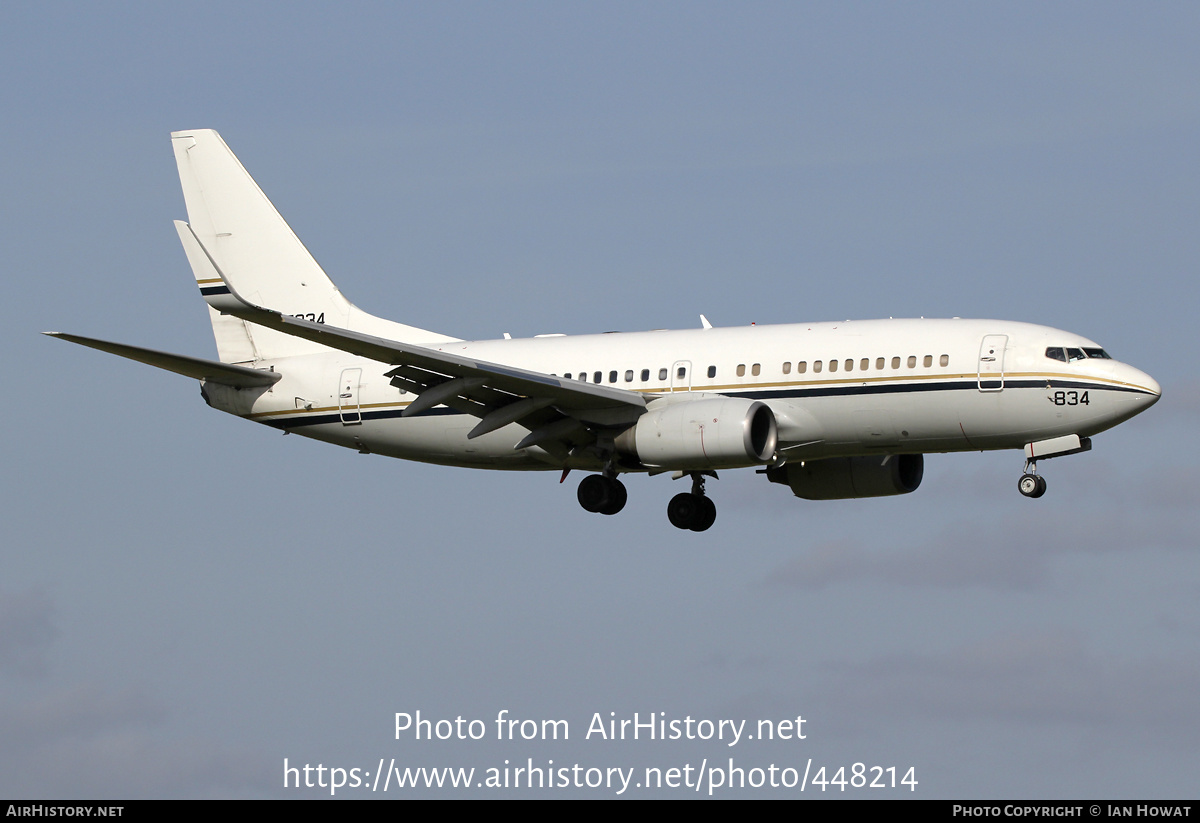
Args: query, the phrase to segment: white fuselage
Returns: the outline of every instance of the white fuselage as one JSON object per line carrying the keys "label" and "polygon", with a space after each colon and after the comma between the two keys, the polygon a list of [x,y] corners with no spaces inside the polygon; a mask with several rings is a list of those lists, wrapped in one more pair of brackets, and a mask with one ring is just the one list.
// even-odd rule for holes
{"label": "white fuselage", "polygon": [[614,516],[626,506],[628,491],[617,475],[630,472],[691,476],[691,488],[670,498],[667,519],[678,528],[702,533],[714,524],[717,511],[704,486],[717,470],[756,467],[801,498],[826,500],[908,494],[922,482],[925,453],[1024,447],[1026,462],[1017,490],[1035,499],[1047,491],[1037,460],[1087,451],[1093,435],[1133,416],[1159,400],[1159,386],[1149,375],[1115,360],[1090,340],[1045,326],[994,320],[883,320],[721,328],[663,331],[471,341],[373,316],[353,305],[327,276],[215,130],[173,131],[172,144],[189,219],[174,224],[201,298],[207,303],[219,360],[210,360],[65,333],[50,335],[199,380],[209,405],[256,422],[364,452],[440,464],[489,469],[588,471],[577,487],[577,502],[588,512]]}
{"label": "white fuselage", "polygon": [[[1014,448],[1065,435],[1091,436],[1133,416],[1158,399],[1159,387],[1149,375],[1116,360],[1091,358],[1065,362],[1046,357],[1047,347],[1100,348],[1089,339],[1047,327],[1009,321],[898,319],[475,341],[457,341],[429,346],[439,351],[644,393],[652,398],[648,408],[710,394],[754,398],[769,404],[778,424],[780,452],[793,459]],[[415,397],[390,385],[385,364],[332,350],[259,363],[258,367],[274,366],[283,376],[272,388],[253,393],[206,386],[206,397],[218,408],[288,431],[372,453],[441,464],[502,469],[598,468],[597,459],[585,453],[558,460],[537,447],[513,449],[528,431],[515,423],[471,440],[466,436],[479,420],[440,406],[408,418],[399,415]]]}

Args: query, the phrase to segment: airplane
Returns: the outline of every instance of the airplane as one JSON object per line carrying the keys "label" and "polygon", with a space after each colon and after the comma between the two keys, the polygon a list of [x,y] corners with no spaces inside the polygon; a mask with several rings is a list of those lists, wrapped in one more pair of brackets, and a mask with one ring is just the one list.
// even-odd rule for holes
{"label": "airplane", "polygon": [[641,473],[691,479],[691,489],[671,497],[667,513],[672,526],[700,533],[713,525],[717,512],[705,486],[720,470],[752,467],[804,500],[826,500],[907,494],[921,485],[925,454],[1023,448],[1026,462],[1017,489],[1029,499],[1047,491],[1038,461],[1088,451],[1092,437],[1152,406],[1162,394],[1157,381],[1082,336],[1031,323],[960,319],[899,319],[714,328],[703,315],[697,329],[469,341],[371,316],[344,298],[215,130],[190,130],[171,133],[188,219],[174,223],[199,291],[209,308],[219,362],[63,333],[46,334],[200,380],[202,398],[213,408],[268,426],[367,453],[452,466],[507,470],[540,470],[588,472],[577,487],[577,500],[586,511],[613,516],[628,500],[621,475]]}

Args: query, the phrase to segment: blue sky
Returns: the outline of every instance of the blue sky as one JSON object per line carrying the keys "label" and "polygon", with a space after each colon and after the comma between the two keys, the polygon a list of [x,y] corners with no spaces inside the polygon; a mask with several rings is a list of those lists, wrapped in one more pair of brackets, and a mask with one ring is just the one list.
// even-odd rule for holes
{"label": "blue sky", "polygon": [[[746,763],[915,766],[920,797],[1193,797],[1200,712],[1197,424],[1200,390],[1189,339],[1197,303],[1200,113],[1199,11],[1186,4],[349,4],[59,5],[0,5],[2,246],[13,292],[5,338],[5,547],[0,603],[0,793],[44,797],[284,797],[283,760],[373,769],[381,756],[420,766],[490,766],[529,757],[596,766],[676,765],[730,755]],[[710,486],[721,514],[709,533],[677,533],[662,515],[675,486],[666,477],[631,479],[628,509],[599,523],[554,475],[470,472],[367,457],[254,426],[206,409],[194,382],[38,336],[51,328],[206,357],[215,347],[170,220],[185,217],[167,133],[216,127],[346,295],[370,312],[465,338],[695,326],[702,311],[717,325],[899,316],[985,316],[1042,323],[1084,334],[1161,381],[1165,397],[1151,411],[1095,439],[1094,451],[1044,465],[1051,490],[1038,502],[1018,496],[1019,452],[930,456],[918,493],[895,499],[806,503],[751,472],[728,472]],[[806,716],[809,738],[784,744],[606,743],[580,740],[593,712],[749,719]],[[554,744],[394,740],[392,715],[419,710],[426,716],[568,718],[574,739]]]}

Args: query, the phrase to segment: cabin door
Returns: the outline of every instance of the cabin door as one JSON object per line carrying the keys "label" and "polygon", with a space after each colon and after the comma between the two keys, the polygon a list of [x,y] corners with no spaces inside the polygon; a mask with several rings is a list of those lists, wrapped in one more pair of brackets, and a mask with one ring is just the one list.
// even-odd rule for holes
{"label": "cabin door", "polygon": [[359,396],[362,368],[349,368],[342,370],[338,390],[338,404],[341,421],[344,425],[360,425],[362,421]]}
{"label": "cabin door", "polygon": [[1002,391],[1004,384],[1004,357],[1007,335],[986,335],[982,339],[978,363],[978,387],[980,391]]}

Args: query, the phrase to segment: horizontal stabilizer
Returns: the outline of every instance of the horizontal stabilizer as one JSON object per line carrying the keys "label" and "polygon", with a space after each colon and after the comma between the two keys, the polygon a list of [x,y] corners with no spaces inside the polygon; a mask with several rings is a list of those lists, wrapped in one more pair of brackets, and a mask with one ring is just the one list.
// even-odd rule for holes
{"label": "horizontal stabilizer", "polygon": [[130,359],[192,378],[239,388],[267,387],[272,385],[283,376],[278,372],[259,370],[202,359],[58,332],[45,332],[47,335]]}

